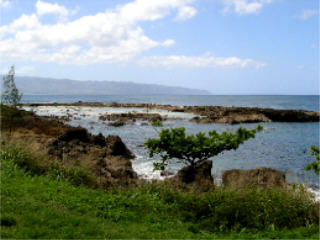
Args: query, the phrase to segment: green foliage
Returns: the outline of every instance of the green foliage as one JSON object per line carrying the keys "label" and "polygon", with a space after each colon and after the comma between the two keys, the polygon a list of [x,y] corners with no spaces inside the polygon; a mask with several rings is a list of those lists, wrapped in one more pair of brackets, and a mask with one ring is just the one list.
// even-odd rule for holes
{"label": "green foliage", "polygon": [[311,156],[315,156],[316,160],[313,162],[307,165],[308,166],[304,169],[306,170],[312,170],[318,175],[319,175],[320,169],[320,148],[315,146],[311,146],[310,149],[310,154]]}
{"label": "green foliage", "polygon": [[2,120],[4,122],[8,124],[9,125],[10,135],[12,130],[12,129],[16,124],[16,123],[21,117],[20,112],[16,110],[16,106],[19,104],[22,97],[22,93],[21,95],[16,87],[14,80],[14,76],[15,72],[14,70],[14,66],[12,66],[9,72],[6,76],[3,77],[3,83],[1,97],[1,104],[3,105],[7,105],[9,106],[7,110],[6,115]]}
{"label": "green foliage", "polygon": [[96,183],[94,179],[84,168],[80,167],[69,167],[60,165],[42,157],[32,155],[29,151],[13,145],[8,146],[2,146],[0,153],[0,161],[12,161],[18,166],[23,169],[29,174],[33,176],[36,175],[45,175],[53,179],[67,181],[76,186],[85,185],[91,187],[96,187]]}
{"label": "green foliage", "polygon": [[46,176],[32,176],[18,167],[11,157],[1,161],[1,238],[20,239],[34,239],[38,238],[47,239],[96,239],[109,238],[113,239],[144,238],[151,238],[172,239],[183,238],[210,239],[214,238],[225,239],[288,238],[318,238],[318,231],[319,205],[310,200],[303,190],[291,191],[276,189],[250,189],[238,191],[219,189],[199,195],[191,192],[180,192],[168,185],[156,183],[148,183],[144,185],[127,189],[118,189],[108,192],[90,189],[80,186],[76,187],[65,181],[58,181]]}
{"label": "green foliage", "polygon": [[157,127],[162,127],[163,125],[162,121],[159,119],[156,120],[152,122],[152,126]]}
{"label": "green foliage", "polygon": [[18,105],[22,97],[22,93],[21,95],[16,87],[14,80],[14,75],[15,73],[14,66],[12,66],[9,72],[6,76],[3,77],[3,84],[1,96],[1,103],[4,104],[14,106],[14,107]]}
{"label": "green foliage", "polygon": [[1,104],[0,106],[1,110],[1,130],[8,129],[11,131],[12,129],[17,127],[19,126],[23,126],[25,122],[21,111],[15,107],[10,105],[5,105]]}
{"label": "green foliage", "polygon": [[154,164],[155,169],[159,169],[163,170],[167,164],[167,159],[176,158],[192,166],[198,161],[204,160],[217,155],[223,151],[227,150],[236,149],[245,141],[255,137],[255,133],[264,129],[260,124],[256,129],[250,130],[241,127],[234,133],[224,132],[220,134],[215,131],[209,132],[207,137],[205,133],[201,132],[195,135],[186,135],[185,128],[162,129],[159,133],[159,139],[150,139],[145,142],[145,146],[149,149],[150,158],[156,154],[160,154],[162,162]]}

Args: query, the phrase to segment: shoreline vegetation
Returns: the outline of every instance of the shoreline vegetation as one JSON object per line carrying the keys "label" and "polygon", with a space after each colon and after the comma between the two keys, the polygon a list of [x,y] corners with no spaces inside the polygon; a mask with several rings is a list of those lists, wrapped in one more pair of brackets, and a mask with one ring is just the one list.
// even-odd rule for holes
{"label": "shoreline vegetation", "polygon": [[[303,186],[295,184],[291,185],[287,184],[278,170],[259,169],[242,175],[237,172],[227,173],[228,186],[216,186],[208,174],[204,176],[205,171],[212,166],[206,162],[198,166],[199,173],[192,183],[183,182],[179,176],[162,181],[146,181],[139,178],[132,168],[130,159],[134,158],[134,154],[127,148],[118,136],[90,135],[85,128],[67,126],[58,118],[36,116],[33,112],[15,109],[1,104],[1,238],[160,238],[164,239],[177,238],[309,238],[319,239],[319,203],[315,202]],[[214,107],[183,107],[165,106],[166,110],[172,111],[176,109],[204,114],[212,120],[219,119],[212,115],[215,109],[222,111],[225,117],[236,113],[240,109],[247,114],[245,108],[232,108]],[[305,120],[319,121],[319,114],[305,111],[282,110],[259,110],[279,120],[294,116],[300,121]],[[109,104],[114,107],[129,106],[126,104]],[[88,104],[93,107],[96,103],[77,103],[81,106]],[[10,121],[9,113],[15,116],[14,121]],[[32,104],[28,106],[44,106],[41,104]]]}

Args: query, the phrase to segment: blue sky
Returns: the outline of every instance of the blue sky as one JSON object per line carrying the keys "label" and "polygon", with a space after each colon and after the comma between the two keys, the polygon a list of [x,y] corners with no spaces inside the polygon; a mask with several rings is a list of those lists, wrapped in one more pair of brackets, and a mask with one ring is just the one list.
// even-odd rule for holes
{"label": "blue sky", "polygon": [[210,90],[211,94],[319,94],[319,6],[317,0],[134,0],[129,1],[117,0],[70,0],[66,1],[50,0],[0,0],[1,21],[0,26],[0,73],[5,73],[11,65],[15,65],[17,75],[23,75],[84,80],[97,80],[130,81],[142,83],[153,83]]}

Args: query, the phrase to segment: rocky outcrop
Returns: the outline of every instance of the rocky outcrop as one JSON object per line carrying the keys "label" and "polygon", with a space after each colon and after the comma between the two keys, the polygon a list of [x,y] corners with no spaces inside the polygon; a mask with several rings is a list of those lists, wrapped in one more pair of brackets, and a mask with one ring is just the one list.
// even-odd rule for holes
{"label": "rocky outcrop", "polygon": [[[84,106],[101,107],[134,108],[157,109],[165,110],[175,112],[183,112],[195,114],[199,116],[192,119],[191,121],[198,123],[224,123],[231,124],[242,123],[265,122],[319,122],[320,118],[320,112],[315,112],[303,110],[285,110],[265,108],[235,107],[211,106],[186,106],[180,107],[169,105],[164,105],[137,103],[91,103],[79,102],[68,104],[64,103],[42,104],[23,104],[26,106]],[[158,120],[166,120],[158,114],[154,115],[149,113],[126,113],[122,114],[112,114],[101,116],[101,120],[107,120],[111,121],[122,120],[125,122],[131,119],[138,119],[150,121]]]}
{"label": "rocky outcrop", "polygon": [[222,176],[222,181],[224,186],[227,187],[235,188],[254,187],[258,186],[259,187],[282,187],[286,186],[285,174],[283,172],[270,168],[261,167],[256,169],[244,170],[236,169],[225,171]]}
{"label": "rocky outcrop", "polygon": [[128,113],[115,113],[103,115],[98,118],[102,121],[113,121],[108,124],[108,125],[117,127],[122,126],[126,124],[135,122],[136,120],[140,120],[152,122],[158,120],[162,121],[167,119],[166,117],[156,113],[140,113],[130,112]]}
{"label": "rocky outcrop", "polygon": [[174,177],[166,179],[166,181],[170,183],[172,185],[177,187],[178,188],[186,190],[191,190],[199,193],[208,191],[213,188],[214,188],[214,183],[213,178],[211,174],[212,165],[212,161],[208,160],[205,160],[198,162],[193,166],[189,166],[185,167],[178,171],[178,172]]}
{"label": "rocky outcrop", "polygon": [[120,185],[125,186],[130,184],[134,184],[137,180],[138,178],[136,173],[133,169],[132,166],[131,161],[124,157],[120,156],[110,156],[110,155],[105,157],[102,161],[98,163],[99,173],[102,182],[106,187],[111,186],[116,186]]}
{"label": "rocky outcrop", "polygon": [[119,127],[126,125],[126,124],[127,123],[122,120],[118,120],[116,121],[115,121],[108,123],[108,126]]}
{"label": "rocky outcrop", "polygon": [[77,128],[70,128],[65,133],[51,141],[47,144],[48,154],[54,158],[59,160],[61,164],[74,165],[85,165],[96,177],[97,181],[101,186],[108,187],[119,185],[123,185],[134,184],[138,179],[137,175],[133,169],[130,159],[136,158],[135,156],[125,145],[119,136],[109,136],[105,138],[103,135],[93,136],[87,132],[87,130],[79,127]]}
{"label": "rocky outcrop", "polygon": [[198,162],[193,166],[187,166],[178,171],[178,172],[174,178],[176,180],[182,183],[188,184],[195,183],[200,183],[204,181],[208,181],[213,182],[213,179],[211,173],[212,165],[212,161],[208,160],[205,160]]}
{"label": "rocky outcrop", "polygon": [[109,135],[106,139],[106,154],[112,156],[121,156],[128,159],[131,159],[135,158],[135,155],[128,149],[127,148],[119,136]]}
{"label": "rocky outcrop", "polygon": [[196,117],[190,120],[197,123],[225,123],[232,124],[243,123],[266,122],[315,122],[320,120],[320,116],[319,112],[315,112],[300,110],[284,110],[261,108],[230,107],[208,106],[188,106],[184,108],[186,112],[194,113],[199,115],[202,117]]}

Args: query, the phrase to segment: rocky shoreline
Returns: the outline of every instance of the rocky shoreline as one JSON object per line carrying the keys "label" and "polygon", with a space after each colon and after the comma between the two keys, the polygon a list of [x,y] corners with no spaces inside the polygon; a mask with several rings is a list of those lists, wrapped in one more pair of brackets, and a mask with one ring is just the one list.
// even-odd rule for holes
{"label": "rocky shoreline", "polygon": [[[66,106],[89,107],[100,107],[123,108],[145,108],[147,111],[152,110],[166,110],[169,112],[176,112],[196,114],[196,116],[189,120],[199,124],[218,123],[234,124],[243,123],[274,122],[320,122],[320,112],[316,112],[304,110],[286,110],[266,108],[235,107],[211,106],[183,106],[163,105],[155,104],[133,103],[110,103],[88,102],[77,102],[75,103],[33,103],[23,104],[22,106],[30,107],[49,106]],[[108,120],[119,121],[123,120],[124,117],[126,121],[134,121],[135,119],[154,120],[152,119],[168,120],[165,118],[161,119],[159,115],[156,116],[151,113],[131,113],[124,115],[118,114],[108,115],[101,117]]]}
{"label": "rocky shoreline", "polygon": [[[143,177],[139,176],[132,166],[132,160],[136,157],[124,144],[119,136],[109,135],[106,137],[101,134],[95,135],[90,134],[85,128],[65,125],[59,118],[53,117],[41,117],[32,112],[19,110],[21,117],[20,122],[16,127],[15,133],[8,139],[18,145],[28,143],[27,146],[30,150],[44,154],[47,161],[63,167],[72,167],[83,166],[92,178],[95,187],[110,188],[117,186],[137,185],[146,181]],[[222,178],[222,186],[241,188],[249,185],[263,187],[284,187],[288,186],[284,173],[274,169],[264,168],[255,168],[257,169],[245,170],[234,169],[224,172]],[[185,167],[179,170],[176,174],[167,172],[163,172],[161,175],[166,177],[165,182],[178,188],[185,189],[191,188],[198,192],[203,192],[216,187],[211,174],[212,162],[207,160],[196,163],[195,168]],[[3,107],[1,115],[6,114],[6,108]],[[7,129],[4,124],[2,129]]]}

